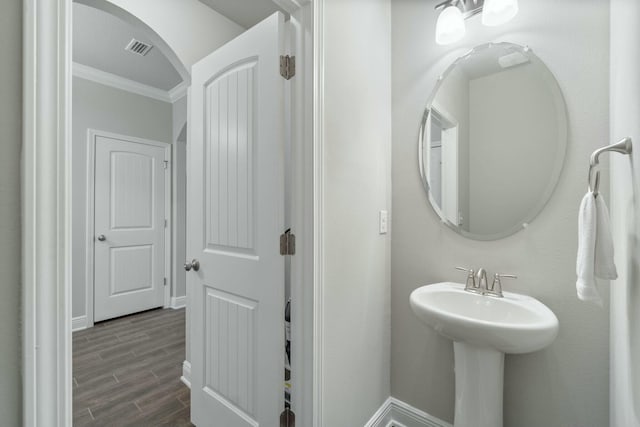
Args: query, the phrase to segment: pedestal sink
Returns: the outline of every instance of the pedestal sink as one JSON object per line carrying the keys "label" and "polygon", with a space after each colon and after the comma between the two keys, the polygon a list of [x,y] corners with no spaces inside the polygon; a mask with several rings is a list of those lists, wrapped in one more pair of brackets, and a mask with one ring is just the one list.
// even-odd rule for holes
{"label": "pedestal sink", "polygon": [[504,354],[528,353],[542,349],[552,343],[558,333],[558,319],[550,309],[534,298],[504,291],[504,297],[500,298],[468,292],[463,284],[447,282],[419,287],[411,293],[410,302],[413,311],[423,322],[454,342],[455,386],[456,394],[454,427],[501,427],[503,423],[503,386]]}

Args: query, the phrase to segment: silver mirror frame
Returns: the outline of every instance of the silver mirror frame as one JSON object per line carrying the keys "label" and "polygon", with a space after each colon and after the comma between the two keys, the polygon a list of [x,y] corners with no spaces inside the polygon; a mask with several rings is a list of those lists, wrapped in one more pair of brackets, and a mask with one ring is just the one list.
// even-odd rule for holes
{"label": "silver mirror frame", "polygon": [[[421,178],[430,206],[439,217],[441,222],[461,236],[474,240],[483,241],[490,241],[502,239],[512,235],[526,228],[542,211],[549,201],[557,186],[564,166],[568,147],[568,118],[566,102],[556,78],[543,61],[533,53],[529,47],[507,42],[490,42],[475,47],[465,54],[455,60],[439,77],[437,82],[428,99],[423,115],[419,131],[418,146],[418,164]],[[431,111],[436,96],[445,79],[459,63],[475,53],[495,46],[502,46],[517,50],[530,58],[532,62],[536,62],[542,65],[542,77],[547,83],[549,88],[552,93],[558,115],[558,142],[563,145],[558,152],[553,171],[549,179],[549,183],[540,197],[527,216],[518,224],[500,233],[488,234],[481,234],[469,232],[450,222],[443,214],[439,206],[434,202],[429,184],[428,175],[424,164],[423,153],[426,142],[424,136]]]}

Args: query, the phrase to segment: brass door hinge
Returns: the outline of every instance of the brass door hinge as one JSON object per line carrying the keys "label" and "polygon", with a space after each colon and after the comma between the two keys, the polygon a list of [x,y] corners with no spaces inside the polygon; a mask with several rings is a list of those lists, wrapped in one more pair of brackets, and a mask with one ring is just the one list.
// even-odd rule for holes
{"label": "brass door hinge", "polygon": [[281,55],[280,58],[280,72],[281,76],[288,80],[295,76],[295,56]]}
{"label": "brass door hinge", "polygon": [[291,233],[291,229],[287,229],[280,237],[280,254],[284,256],[285,255],[295,255],[295,234]]}

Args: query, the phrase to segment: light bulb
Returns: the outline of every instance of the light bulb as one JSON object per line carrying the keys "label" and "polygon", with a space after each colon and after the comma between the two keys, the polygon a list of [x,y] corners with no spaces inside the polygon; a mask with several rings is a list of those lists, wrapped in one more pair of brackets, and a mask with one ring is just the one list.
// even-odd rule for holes
{"label": "light bulb", "polygon": [[448,6],[439,15],[436,25],[436,43],[440,45],[445,45],[453,43],[461,39],[465,34],[465,25],[463,16],[461,10],[455,6]]}
{"label": "light bulb", "polygon": [[483,25],[490,26],[495,26],[500,25],[509,21],[517,15],[519,9],[517,0],[485,0],[483,7],[482,20]]}

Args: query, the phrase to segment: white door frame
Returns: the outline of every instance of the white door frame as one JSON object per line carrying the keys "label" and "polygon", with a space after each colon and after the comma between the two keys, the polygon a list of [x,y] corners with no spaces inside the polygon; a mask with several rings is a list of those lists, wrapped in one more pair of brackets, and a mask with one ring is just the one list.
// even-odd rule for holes
{"label": "white door frame", "polygon": [[102,137],[121,140],[138,144],[148,145],[163,148],[165,157],[168,161],[168,165],[164,173],[164,186],[165,198],[164,217],[167,222],[164,241],[165,249],[165,257],[164,276],[167,282],[164,287],[164,308],[170,307],[170,291],[172,287],[172,272],[171,265],[172,255],[176,249],[172,243],[173,235],[172,231],[173,215],[172,204],[173,200],[171,192],[172,185],[172,168],[173,164],[171,144],[164,142],[150,140],[93,129],[87,129],[87,172],[86,239],[86,266],[85,275],[86,288],[85,292],[86,298],[86,305],[87,327],[92,327],[94,323],[94,300],[95,278],[94,272],[95,256],[95,158],[96,137]]}
{"label": "white door frame", "polygon": [[[22,324],[23,425],[30,427],[68,427],[72,425],[71,254],[72,237],[71,172],[72,133],[71,129],[72,45],[72,0],[25,0],[23,4],[23,136],[22,159]],[[298,74],[306,77],[292,80],[294,91],[293,102],[300,103],[296,117],[304,121],[296,124],[292,134],[303,139],[295,141],[300,148],[291,158],[305,162],[292,175],[295,186],[292,191],[295,200],[291,226],[298,235],[297,255],[292,258],[292,292],[300,303],[299,310],[294,309],[292,331],[294,350],[293,363],[298,365],[293,382],[294,403],[300,424],[321,427],[322,389],[322,286],[323,257],[322,252],[322,150],[323,144],[322,79],[322,0],[295,0],[273,0],[294,16],[307,7],[313,7],[313,16],[299,20],[302,53],[298,58]]]}

